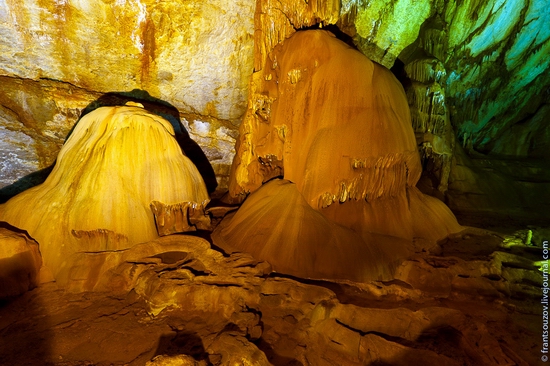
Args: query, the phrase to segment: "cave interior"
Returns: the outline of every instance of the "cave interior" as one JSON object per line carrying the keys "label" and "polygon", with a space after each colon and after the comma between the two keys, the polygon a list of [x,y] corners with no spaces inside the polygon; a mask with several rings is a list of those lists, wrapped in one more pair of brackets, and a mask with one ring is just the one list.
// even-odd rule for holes
{"label": "cave interior", "polygon": [[548,265],[550,229],[550,10],[543,1],[340,0],[280,1],[214,1],[207,4],[189,0],[46,1],[0,2],[0,351],[0,365],[504,365],[532,365],[548,362]]}

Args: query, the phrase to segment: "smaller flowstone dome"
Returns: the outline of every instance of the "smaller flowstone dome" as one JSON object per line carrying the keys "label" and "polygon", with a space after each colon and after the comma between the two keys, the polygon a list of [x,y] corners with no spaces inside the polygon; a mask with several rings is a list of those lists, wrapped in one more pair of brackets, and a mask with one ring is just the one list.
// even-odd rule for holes
{"label": "smaller flowstone dome", "polygon": [[275,272],[283,273],[305,278],[349,280],[364,282],[375,280],[390,280],[399,261],[394,259],[404,257],[409,253],[407,247],[411,245],[408,240],[379,234],[366,234],[361,236],[350,229],[333,222],[309,205],[294,183],[287,180],[275,179],[263,185],[249,196],[238,210],[224,219],[212,234],[213,242],[228,252],[246,251],[258,259],[267,261],[272,265]]}
{"label": "smaller flowstone dome", "polygon": [[98,108],[81,119],[59,153],[55,167],[45,182],[16,196],[0,207],[0,219],[27,231],[39,244],[45,265],[55,274],[68,256],[76,252],[90,252],[126,249],[138,243],[152,240],[158,237],[154,216],[150,206],[153,200],[169,205],[184,202],[204,203],[209,198],[203,179],[195,166],[182,152],[174,136],[174,129],[168,121],[143,109],[137,103],[125,106]]}

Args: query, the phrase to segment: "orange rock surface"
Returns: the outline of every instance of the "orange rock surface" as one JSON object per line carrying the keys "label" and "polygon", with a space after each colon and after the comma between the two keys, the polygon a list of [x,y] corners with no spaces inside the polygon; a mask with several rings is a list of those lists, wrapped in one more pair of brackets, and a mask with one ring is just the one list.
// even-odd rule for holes
{"label": "orange rock surface", "polygon": [[[326,274],[346,272],[350,280],[385,277],[387,266],[415,249],[413,241],[425,248],[461,229],[450,210],[441,201],[422,195],[415,186],[422,170],[405,94],[401,85],[389,70],[373,62],[326,31],[312,30],[296,33],[273,50],[266,66],[254,76],[249,110],[243,123],[230,185],[230,194],[236,201],[257,190],[248,200],[265,203],[261,213],[246,201],[237,214],[216,231],[214,237],[219,243],[247,251],[273,264],[275,270],[310,277],[325,278]],[[283,203],[265,188],[258,189],[263,183],[278,176],[292,182],[313,213],[308,212],[293,194]],[[344,251],[342,242],[357,257],[338,260],[337,251]],[[341,237],[329,246],[317,245],[332,236]],[[346,237],[334,224],[350,230],[356,238]],[[326,262],[313,252],[328,250]],[[298,234],[293,228],[297,225],[308,226],[307,230]],[[308,263],[306,267],[289,265],[303,261]],[[312,215],[321,213],[322,219],[312,221]],[[367,268],[383,268],[364,275]],[[294,208],[302,213],[286,212]],[[376,252],[385,253],[377,257]]]}
{"label": "orange rock surface", "polygon": [[326,218],[323,214],[311,208],[297,189],[296,185],[286,180],[272,180],[250,195],[238,211],[224,220],[212,234],[214,243],[229,252],[245,251],[251,253],[258,259],[268,261],[276,272],[307,278],[352,280],[361,282],[375,280],[390,280],[397,263],[396,258],[406,257],[409,241],[389,236],[367,233],[363,236]]}

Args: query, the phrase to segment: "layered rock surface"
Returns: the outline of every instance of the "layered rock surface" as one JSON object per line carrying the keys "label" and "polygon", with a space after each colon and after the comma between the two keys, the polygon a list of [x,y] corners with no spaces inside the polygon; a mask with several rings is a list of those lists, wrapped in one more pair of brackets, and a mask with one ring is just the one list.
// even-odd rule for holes
{"label": "layered rock surface", "polygon": [[[31,0],[23,5],[8,1],[0,4],[0,75],[36,80],[41,79],[59,80],[94,92],[129,91],[136,88],[147,90],[156,97],[169,101],[183,110],[222,119],[234,119],[242,114],[245,104],[247,82],[251,64],[253,22],[253,3],[239,2],[220,2],[199,3],[188,1],[161,2],[143,1],[88,2],[68,1],[49,4]],[[221,14],[227,15],[223,27],[218,27]]]}
{"label": "layered rock surface", "polygon": [[[226,186],[238,121],[246,106],[248,79],[252,71],[254,3],[248,2],[211,2],[205,4],[193,2],[132,1],[94,2],[65,1],[50,4],[32,0],[24,4],[10,1],[0,3],[0,141],[0,188],[6,187],[31,174],[52,164],[65,138],[80,116],[81,111],[90,103],[107,92],[129,92],[135,89],[145,90],[156,98],[170,102],[183,113],[185,127],[194,139],[198,141],[213,165],[222,187]],[[17,186],[0,191],[0,199],[5,200],[21,190]],[[41,180],[31,176],[27,187]],[[225,19],[221,28],[219,19]]]}
{"label": "layered rock surface", "polygon": [[345,281],[310,281],[270,275],[270,266],[242,253],[223,255],[199,237],[172,235],[122,251],[123,262],[111,265],[108,271],[94,271],[90,264],[95,263],[97,254],[79,252],[77,262],[98,284],[93,292],[82,292],[81,272],[72,271],[63,286],[70,291],[59,290],[54,284],[45,285],[5,304],[0,310],[0,362],[8,364],[47,362],[56,365],[84,364],[142,365],[151,360],[152,365],[178,363],[197,365],[229,365],[236,361],[259,365],[313,364],[318,365],[410,364],[449,365],[535,364],[539,361],[540,303],[539,295],[541,275],[531,263],[542,254],[538,238],[535,246],[520,242],[510,248],[497,233],[472,231],[452,238],[440,246],[439,252],[423,253],[399,266],[395,281],[361,284]]}

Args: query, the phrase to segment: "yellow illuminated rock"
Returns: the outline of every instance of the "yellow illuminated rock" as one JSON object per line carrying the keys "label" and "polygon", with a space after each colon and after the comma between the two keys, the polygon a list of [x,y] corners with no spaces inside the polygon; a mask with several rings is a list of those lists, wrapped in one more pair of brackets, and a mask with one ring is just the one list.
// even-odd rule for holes
{"label": "yellow illuminated rock", "polygon": [[254,69],[257,71],[261,70],[264,66],[269,53],[280,43],[290,36],[299,29],[314,26],[318,24],[336,24],[340,15],[340,1],[332,0],[288,1],[280,1],[276,7],[270,0],[257,0],[255,12],[254,55]]}
{"label": "yellow illuminated rock", "polygon": [[145,90],[153,96],[174,106],[182,113],[183,121],[191,137],[202,147],[218,178],[220,190],[225,189],[239,121],[246,108],[248,81],[253,69],[254,1],[198,1],[114,0],[65,0],[56,2],[31,0],[21,2],[0,0],[0,162],[0,203],[21,191],[21,185],[32,186],[38,179],[22,184],[21,179],[52,164],[65,138],[86,106],[106,93]]}
{"label": "yellow illuminated rock", "polygon": [[204,203],[208,198],[206,187],[197,169],[182,152],[174,137],[174,132],[170,122],[137,106],[102,107],[84,116],[77,125],[58,155],[55,167],[45,182],[18,195],[0,207],[0,219],[25,230],[39,242],[45,265],[55,273],[68,255],[78,251],[88,252],[125,249],[137,243],[151,240],[158,237],[154,219],[150,206],[153,200],[169,205],[184,202]]}

